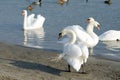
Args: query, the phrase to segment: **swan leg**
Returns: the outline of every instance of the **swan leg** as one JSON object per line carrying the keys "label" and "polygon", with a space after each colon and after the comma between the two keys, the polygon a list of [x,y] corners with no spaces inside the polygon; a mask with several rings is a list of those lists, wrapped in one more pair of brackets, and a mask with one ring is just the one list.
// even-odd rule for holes
{"label": "swan leg", "polygon": [[85,67],[85,63],[84,62],[81,66],[82,68],[82,72],[80,73],[84,74],[87,74],[84,67]]}
{"label": "swan leg", "polygon": [[68,72],[71,72],[69,63],[68,66]]}
{"label": "swan leg", "polygon": [[89,48],[89,54],[92,55],[93,55],[93,48]]}

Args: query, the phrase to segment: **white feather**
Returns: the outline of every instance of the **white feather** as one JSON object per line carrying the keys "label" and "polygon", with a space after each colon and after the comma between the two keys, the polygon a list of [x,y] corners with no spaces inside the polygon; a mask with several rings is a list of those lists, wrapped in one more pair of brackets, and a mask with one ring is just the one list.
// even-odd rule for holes
{"label": "white feather", "polygon": [[114,30],[110,30],[105,32],[99,36],[99,40],[104,41],[109,41],[120,40],[120,31]]}
{"label": "white feather", "polygon": [[32,15],[27,16],[27,11],[25,10],[23,10],[24,16],[24,20],[23,29],[27,30],[31,29],[35,29],[43,27],[43,26],[45,19],[43,16],[39,15],[38,14],[36,19],[35,16],[35,14],[30,14]]}
{"label": "white feather", "polygon": [[79,71],[81,67],[81,66],[84,62],[85,64],[88,58],[89,54],[87,46],[82,43],[81,44],[77,43],[75,43],[76,41],[76,35],[74,31],[72,30],[67,29],[63,29],[62,32],[63,36],[68,34],[72,37],[70,37],[68,42],[66,44],[65,42],[63,53],[61,54],[63,58],[67,61],[67,63],[71,66],[77,71]]}

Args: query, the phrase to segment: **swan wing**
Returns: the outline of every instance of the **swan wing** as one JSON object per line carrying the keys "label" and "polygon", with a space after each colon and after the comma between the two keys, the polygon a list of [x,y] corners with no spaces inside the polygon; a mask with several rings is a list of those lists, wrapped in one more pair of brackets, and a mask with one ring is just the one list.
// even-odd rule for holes
{"label": "swan wing", "polygon": [[117,39],[120,40],[120,31],[112,30],[110,30],[105,32],[99,36],[99,40],[104,41],[117,40]]}
{"label": "swan wing", "polygon": [[69,56],[74,57],[80,57],[82,54],[80,47],[78,45],[66,43],[64,46],[64,50],[63,53]]}
{"label": "swan wing", "polygon": [[92,38],[81,26],[77,25],[72,25],[74,26],[69,26],[64,29],[69,29],[73,30],[76,34],[77,38],[77,42],[81,42],[81,41],[87,45],[89,46],[93,43],[91,42],[94,42]]}
{"label": "swan wing", "polygon": [[44,21],[45,21],[45,17],[44,17],[41,15],[37,15],[37,17],[35,21],[32,26],[35,27],[39,27],[37,28],[43,27]]}
{"label": "swan wing", "polygon": [[34,16],[35,18],[35,14],[32,14],[28,16],[27,21],[28,26],[31,26],[32,24],[35,20]]}
{"label": "swan wing", "polygon": [[77,30],[73,30],[75,31],[77,36],[78,42],[82,42],[85,43],[85,44],[90,46],[93,41],[92,37],[85,31],[79,29],[75,29]]}
{"label": "swan wing", "polygon": [[76,71],[79,71],[81,67],[81,66],[83,63],[83,59],[81,58],[82,54],[81,50],[79,46],[80,45],[74,44],[65,44],[63,54],[64,54],[64,58],[67,62],[67,63],[73,67]]}
{"label": "swan wing", "polygon": [[80,58],[84,60],[84,63],[86,63],[89,56],[89,54],[88,47],[82,43],[78,45],[81,47],[82,55]]}
{"label": "swan wing", "polygon": [[78,29],[84,31],[86,31],[79,25],[71,25],[73,26],[69,26],[64,29],[68,29],[75,30]]}
{"label": "swan wing", "polygon": [[45,17],[41,16],[43,15],[38,15],[37,17],[39,21],[39,24],[42,28],[45,20]]}

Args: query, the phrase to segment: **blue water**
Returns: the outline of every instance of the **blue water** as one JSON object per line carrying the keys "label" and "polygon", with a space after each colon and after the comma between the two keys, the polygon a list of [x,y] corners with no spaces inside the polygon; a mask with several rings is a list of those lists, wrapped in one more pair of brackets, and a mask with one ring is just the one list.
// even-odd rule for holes
{"label": "blue water", "polygon": [[[62,5],[62,6],[57,4],[57,0],[42,0],[42,5],[40,6],[37,5],[33,6],[33,10],[32,11],[28,11],[28,14],[34,13],[43,15],[46,19],[43,27],[44,27],[43,31],[38,31],[40,30],[34,31],[24,31],[22,30],[23,24],[23,16],[21,16],[21,12],[29,6],[33,0],[0,0],[0,42],[5,42],[20,45],[31,47],[53,50],[60,51],[62,51],[62,45],[57,43],[58,40],[57,39],[58,33],[65,27],[76,24],[81,25],[85,30],[86,26],[86,22],[85,22],[88,17],[92,17],[101,24],[101,30],[99,31],[98,32],[96,28],[94,31],[99,35],[108,30],[112,29],[116,30],[120,30],[120,5],[119,7],[120,0],[113,0],[111,5],[104,4],[104,0],[88,0],[88,2],[85,1],[87,0],[69,0],[69,3],[67,4]],[[101,57],[115,60],[120,61],[120,42],[116,42],[112,41],[113,42],[99,42],[99,43],[94,49],[94,55],[101,56]]]}

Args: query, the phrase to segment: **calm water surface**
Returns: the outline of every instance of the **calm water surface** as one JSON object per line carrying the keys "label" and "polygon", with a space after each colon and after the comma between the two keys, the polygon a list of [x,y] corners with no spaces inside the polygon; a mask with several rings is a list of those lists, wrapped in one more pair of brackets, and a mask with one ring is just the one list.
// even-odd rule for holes
{"label": "calm water surface", "polygon": [[[21,11],[25,9],[30,5],[33,0],[1,0],[0,3],[0,41],[2,42],[6,42],[10,43],[15,44],[32,47],[46,49],[58,51],[62,52],[62,45],[56,42],[58,41],[57,38],[59,32],[65,27],[76,24],[81,25],[85,30],[86,26],[86,22],[85,22],[88,17],[94,17],[96,21],[98,21],[101,25],[101,31],[97,31],[97,29],[93,30],[99,35],[108,30],[112,29],[116,30],[120,30],[120,8],[119,3],[120,5],[120,0],[113,0],[111,5],[104,4],[104,0],[88,0],[88,2],[85,1],[87,0],[69,0],[69,3],[67,4],[62,5],[62,6],[57,4],[57,0],[43,0],[41,6],[33,6],[33,10],[32,11],[28,11],[28,14],[34,13],[43,15],[46,19],[46,20],[43,27],[45,28],[41,30],[22,31],[23,21],[23,16],[21,16]],[[94,55],[100,56],[105,58],[112,59],[120,61],[120,42],[110,41],[112,42],[99,42],[99,43],[94,49]]]}

